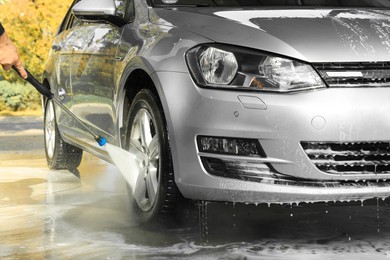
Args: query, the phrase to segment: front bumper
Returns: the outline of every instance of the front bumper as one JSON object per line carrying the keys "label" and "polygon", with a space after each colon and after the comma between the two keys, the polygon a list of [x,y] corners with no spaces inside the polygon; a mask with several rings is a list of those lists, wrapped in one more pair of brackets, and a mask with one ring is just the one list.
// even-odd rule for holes
{"label": "front bumper", "polygon": [[[153,75],[158,87],[165,112],[172,151],[176,184],[184,196],[193,199],[257,203],[275,203],[360,200],[375,197],[386,197],[390,195],[390,172],[370,173],[329,174],[318,169],[308,156],[302,147],[301,142],[335,142],[344,143],[367,142],[390,142],[390,88],[333,88],[289,94],[283,94],[203,89],[195,86],[190,76],[184,73],[160,72]],[[266,158],[232,157],[227,158],[239,162],[257,161],[271,167],[271,172],[268,178],[246,178],[241,179],[217,176],[210,173],[204,166],[202,158],[213,157],[217,159],[226,159],[226,155],[200,153],[197,146],[197,139],[199,135],[253,139],[258,140],[266,155]]]}

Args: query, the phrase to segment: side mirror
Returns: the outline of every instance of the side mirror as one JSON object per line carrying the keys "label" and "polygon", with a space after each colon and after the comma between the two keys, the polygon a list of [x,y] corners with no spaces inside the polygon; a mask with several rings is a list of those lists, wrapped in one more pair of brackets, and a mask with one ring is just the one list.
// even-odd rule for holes
{"label": "side mirror", "polygon": [[114,0],[102,0],[98,1],[94,0],[82,0],[76,4],[72,9],[73,14],[80,20],[93,21],[105,21],[120,27],[128,23],[126,21],[120,14],[117,13],[117,9]]}

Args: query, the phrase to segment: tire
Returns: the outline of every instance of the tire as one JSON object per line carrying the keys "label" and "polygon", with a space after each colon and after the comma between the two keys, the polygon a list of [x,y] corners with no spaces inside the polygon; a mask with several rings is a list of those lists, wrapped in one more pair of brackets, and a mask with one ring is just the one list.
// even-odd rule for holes
{"label": "tire", "polygon": [[130,196],[132,212],[135,219],[139,224],[165,224],[174,217],[179,201],[180,194],[174,180],[172,162],[165,119],[161,106],[157,97],[150,90],[142,89],[135,97],[130,108],[127,122],[128,130],[126,136],[126,147],[130,152],[137,155],[136,164],[138,172],[138,176],[134,193],[128,184],[128,189]]}
{"label": "tire", "polygon": [[54,104],[52,100],[47,100],[45,105],[44,118],[44,136],[46,157],[48,166],[51,169],[67,169],[73,172],[79,165],[81,161],[83,152],[82,150],[67,143],[61,138],[57,124],[54,107]]}

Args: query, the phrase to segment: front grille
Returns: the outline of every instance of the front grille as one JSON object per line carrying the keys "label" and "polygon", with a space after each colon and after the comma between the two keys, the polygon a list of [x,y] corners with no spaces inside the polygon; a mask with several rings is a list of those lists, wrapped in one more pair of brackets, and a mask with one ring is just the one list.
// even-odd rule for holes
{"label": "front grille", "polygon": [[313,65],[328,85],[330,87],[390,87],[390,62],[359,62],[355,63],[317,63],[313,64]]}
{"label": "front grille", "polygon": [[315,166],[322,171],[331,174],[344,175],[367,174],[390,174],[390,142],[345,142],[341,143],[331,142],[301,142],[302,147]]}

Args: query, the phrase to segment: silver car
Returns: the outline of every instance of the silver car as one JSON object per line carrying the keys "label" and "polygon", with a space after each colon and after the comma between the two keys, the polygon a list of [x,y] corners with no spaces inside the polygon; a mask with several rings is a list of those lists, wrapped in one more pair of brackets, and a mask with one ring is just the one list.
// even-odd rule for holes
{"label": "silver car", "polygon": [[[141,223],[158,221],[174,214],[183,200],[221,201],[255,203],[287,203],[360,200],[389,197],[390,190],[390,1],[386,0],[92,0],[81,0],[73,3],[60,28],[51,50],[43,76],[44,82],[61,102],[93,131],[107,138],[108,143],[124,149],[135,155],[137,164],[129,173],[139,176],[133,192],[133,211]],[[45,139],[48,164],[53,169],[76,169],[80,162],[83,150],[111,162],[109,154],[93,140],[87,130],[50,100],[45,100]]]}

